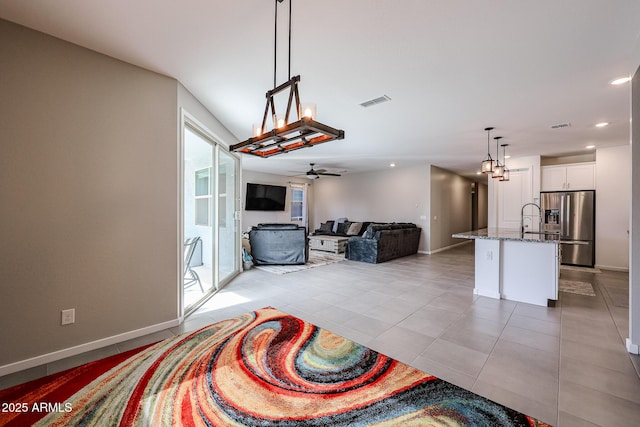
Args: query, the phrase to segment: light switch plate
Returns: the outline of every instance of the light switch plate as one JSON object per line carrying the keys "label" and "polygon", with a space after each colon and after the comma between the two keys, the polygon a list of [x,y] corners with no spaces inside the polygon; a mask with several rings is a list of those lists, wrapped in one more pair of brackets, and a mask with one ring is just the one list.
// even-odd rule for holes
{"label": "light switch plate", "polygon": [[66,325],[75,323],[75,309],[71,308],[73,309],[70,309],[62,310],[61,323],[61,325]]}

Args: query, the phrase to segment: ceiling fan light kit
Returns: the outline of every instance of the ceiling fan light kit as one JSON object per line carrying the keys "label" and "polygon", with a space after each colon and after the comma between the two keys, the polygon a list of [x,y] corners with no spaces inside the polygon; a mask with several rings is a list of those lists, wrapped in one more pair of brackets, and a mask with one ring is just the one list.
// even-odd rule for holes
{"label": "ceiling fan light kit", "polygon": [[[291,46],[291,0],[289,0],[289,80],[276,87],[277,39],[277,14],[278,4],[285,0],[275,0],[275,11],[276,29],[274,39],[274,88],[266,92],[266,104],[261,124],[253,127],[253,136],[246,140],[230,147],[231,151],[249,154],[265,158],[303,148],[310,147],[323,143],[344,138],[344,131],[329,126],[316,121],[316,106],[312,104],[301,104],[300,99],[298,85],[301,79],[299,75],[291,77],[290,68]],[[278,93],[289,91],[287,106],[284,116],[279,116],[276,111],[274,98]],[[267,131],[267,121],[270,114],[272,118],[272,129]],[[296,115],[296,121],[290,122],[292,118],[292,108]]]}
{"label": "ceiling fan light kit", "polygon": [[320,178],[321,175],[326,176],[334,176],[338,177],[342,175],[341,174],[333,173],[329,173],[324,169],[314,169],[315,163],[310,163],[310,170],[308,170],[305,174],[307,178],[312,179],[316,179]]}

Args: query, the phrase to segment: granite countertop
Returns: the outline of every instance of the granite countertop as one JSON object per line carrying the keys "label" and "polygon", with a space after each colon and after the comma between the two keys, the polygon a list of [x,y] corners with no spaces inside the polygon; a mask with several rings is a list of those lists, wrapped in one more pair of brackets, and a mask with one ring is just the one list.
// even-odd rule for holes
{"label": "granite countertop", "polygon": [[489,229],[482,229],[453,234],[452,238],[475,239],[504,240],[533,242],[550,243],[560,243],[560,238],[559,234],[549,234],[527,233],[522,234],[518,229],[499,229],[491,228]]}

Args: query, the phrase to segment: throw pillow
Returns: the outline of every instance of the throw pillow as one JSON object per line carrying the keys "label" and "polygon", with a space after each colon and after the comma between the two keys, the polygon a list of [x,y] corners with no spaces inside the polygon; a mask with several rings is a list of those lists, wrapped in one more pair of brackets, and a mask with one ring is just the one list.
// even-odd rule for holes
{"label": "throw pillow", "polygon": [[321,223],[320,227],[318,231],[327,233],[331,233],[334,223],[335,222],[331,220],[324,223]]}
{"label": "throw pillow", "polygon": [[346,233],[347,235],[352,236],[358,235],[360,233],[362,226],[362,222],[352,222],[350,226]]}
{"label": "throw pillow", "polygon": [[375,233],[374,229],[375,225],[374,223],[373,223],[369,225],[364,233],[363,233],[362,237],[366,239],[372,239]]}
{"label": "throw pillow", "polygon": [[334,223],[332,231],[334,232],[332,233],[337,233],[338,231],[338,225],[348,220],[345,216],[344,218],[340,218],[336,219],[335,223]]}
{"label": "throw pillow", "polygon": [[347,232],[351,225],[351,222],[347,221],[340,223],[338,225],[336,234],[344,236],[345,235],[347,235]]}

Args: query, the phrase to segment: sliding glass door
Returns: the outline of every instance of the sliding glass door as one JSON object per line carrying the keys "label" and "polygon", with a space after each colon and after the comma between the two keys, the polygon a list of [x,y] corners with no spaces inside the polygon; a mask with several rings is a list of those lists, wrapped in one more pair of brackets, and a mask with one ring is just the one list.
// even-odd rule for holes
{"label": "sliding glass door", "polygon": [[194,310],[240,271],[239,228],[238,214],[239,160],[222,147],[205,131],[187,120],[184,129],[183,180],[183,234],[184,238],[183,281],[181,288],[183,312],[187,315]]}
{"label": "sliding glass door", "polygon": [[217,161],[218,169],[218,210],[218,258],[219,282],[224,284],[239,272],[240,262],[239,232],[238,179],[239,161],[236,157],[219,148]]}

